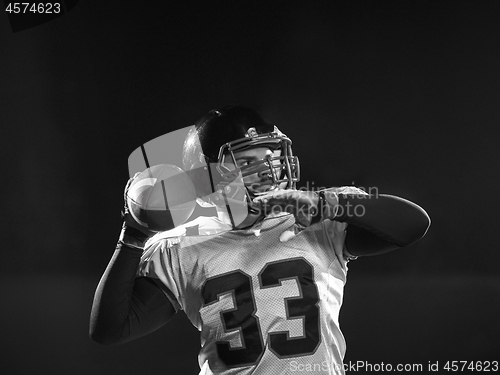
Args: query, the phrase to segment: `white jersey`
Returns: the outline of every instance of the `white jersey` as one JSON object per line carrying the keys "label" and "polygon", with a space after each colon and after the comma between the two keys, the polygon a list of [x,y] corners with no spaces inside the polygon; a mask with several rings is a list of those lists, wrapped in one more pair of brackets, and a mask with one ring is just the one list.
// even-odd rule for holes
{"label": "white jersey", "polygon": [[[283,214],[280,216],[270,217],[248,230],[232,230],[215,218],[199,218],[194,222],[186,224],[172,232],[161,233],[148,242],[137,275],[157,278],[168,288],[165,292],[176,308],[184,310],[190,320],[201,332],[201,349],[199,354],[200,374],[252,374],[277,375],[300,371],[329,374],[344,374],[343,363],[345,343],[338,321],[347,269],[343,255],[346,224],[329,220],[309,227],[299,232],[292,215]],[[194,227],[201,235],[192,235]]]}

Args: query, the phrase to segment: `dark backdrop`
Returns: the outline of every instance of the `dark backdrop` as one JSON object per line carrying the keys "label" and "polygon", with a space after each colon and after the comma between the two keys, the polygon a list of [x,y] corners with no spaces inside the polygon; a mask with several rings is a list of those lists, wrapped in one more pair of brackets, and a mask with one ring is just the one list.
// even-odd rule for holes
{"label": "dark backdrop", "polygon": [[121,193],[127,178],[127,156],[142,143],[165,133],[191,124],[209,109],[241,103],[258,109],[295,140],[294,151],[301,159],[304,182],[320,186],[353,184],[410,199],[424,207],[433,221],[426,238],[405,249],[378,257],[364,258],[351,263],[341,322],[348,346],[346,361],[424,364],[457,360],[498,360],[500,276],[497,226],[500,101],[500,9],[496,2],[442,1],[270,1],[194,2],[174,1],[158,3],[81,1],[69,14],[42,25],[13,34],[5,14],[0,15],[0,112],[2,148],[2,239],[0,369],[20,374],[46,373],[57,374],[197,374],[198,333],[182,314],[155,334],[120,347],[101,347],[88,339],[88,322],[94,289],[112,254],[120,228]]}

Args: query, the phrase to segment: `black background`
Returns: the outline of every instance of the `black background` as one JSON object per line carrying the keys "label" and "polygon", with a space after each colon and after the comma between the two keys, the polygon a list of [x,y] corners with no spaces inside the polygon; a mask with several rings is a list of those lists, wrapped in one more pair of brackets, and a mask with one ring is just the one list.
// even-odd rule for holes
{"label": "black background", "polygon": [[197,374],[198,333],[181,313],[168,325],[148,337],[117,347],[102,347],[88,339],[88,321],[94,290],[114,249],[121,223],[122,189],[128,177],[127,157],[135,148],[153,138],[191,124],[208,110],[230,104],[242,104],[256,108],[294,140],[294,152],[301,158],[302,182],[319,186],[356,185],[407,198],[427,209],[433,223],[425,239],[409,247],[383,256],[363,258],[351,263],[341,320],[348,347],[345,361],[424,364],[457,360],[498,360],[500,278],[498,270],[500,259],[496,228],[498,213],[500,90],[500,8],[495,1],[303,1],[161,2],[156,3],[82,1],[62,18],[13,34],[6,14],[0,15],[0,118],[2,146],[2,238],[0,370],[18,374],[48,373],[55,374]]}

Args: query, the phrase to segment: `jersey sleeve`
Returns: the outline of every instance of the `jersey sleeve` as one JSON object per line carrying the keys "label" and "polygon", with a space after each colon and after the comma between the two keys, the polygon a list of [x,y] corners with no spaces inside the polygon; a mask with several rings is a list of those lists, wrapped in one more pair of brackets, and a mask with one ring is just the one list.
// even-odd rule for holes
{"label": "jersey sleeve", "polygon": [[333,251],[340,264],[342,269],[346,269],[347,261],[351,258],[346,252],[346,248],[345,244],[347,224],[336,221],[329,220],[325,220],[321,222],[322,229],[323,227],[323,232],[326,236],[327,243]]}
{"label": "jersey sleeve", "polygon": [[160,240],[151,244],[147,247],[142,255],[137,272],[137,277],[145,277],[157,280],[156,284],[160,287],[172,304],[176,311],[182,309],[181,304],[179,303],[181,296],[174,276],[176,272],[172,259],[172,250],[179,245],[179,238],[169,238]]}

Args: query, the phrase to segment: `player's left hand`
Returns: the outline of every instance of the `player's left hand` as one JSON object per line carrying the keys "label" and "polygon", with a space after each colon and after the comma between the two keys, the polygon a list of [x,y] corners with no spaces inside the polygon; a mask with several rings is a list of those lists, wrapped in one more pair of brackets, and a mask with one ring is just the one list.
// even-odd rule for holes
{"label": "player's left hand", "polygon": [[253,202],[262,210],[265,215],[273,213],[287,212],[293,214],[297,223],[305,227],[309,226],[314,215],[318,214],[318,197],[316,193],[310,191],[296,190],[285,190],[282,189],[269,192],[254,199]]}

